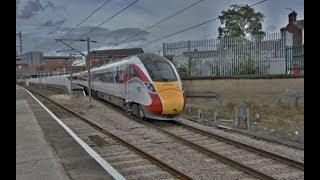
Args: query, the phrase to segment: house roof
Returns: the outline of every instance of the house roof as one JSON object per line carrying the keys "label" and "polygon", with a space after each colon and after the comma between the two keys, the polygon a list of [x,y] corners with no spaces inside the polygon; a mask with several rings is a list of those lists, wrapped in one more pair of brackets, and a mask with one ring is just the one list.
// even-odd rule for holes
{"label": "house roof", "polygon": [[18,60],[17,59],[16,64],[29,64],[28,61],[29,60],[25,60],[22,59]]}
{"label": "house roof", "polygon": [[43,59],[70,59],[70,56],[44,56]]}
{"label": "house roof", "polygon": [[104,50],[94,50],[90,52],[90,54],[104,56],[129,56],[138,54],[143,53],[143,52],[142,48],[132,48],[128,49],[120,49]]}

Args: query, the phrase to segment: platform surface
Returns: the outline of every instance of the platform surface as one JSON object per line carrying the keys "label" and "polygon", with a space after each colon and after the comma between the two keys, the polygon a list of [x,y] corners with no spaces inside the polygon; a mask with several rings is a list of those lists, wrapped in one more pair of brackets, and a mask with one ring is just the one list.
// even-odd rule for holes
{"label": "platform surface", "polygon": [[23,90],[17,87],[16,90],[16,179],[59,179],[64,180],[69,178],[64,171],[61,164],[60,165],[60,160],[49,145],[45,138],[42,130],[37,122],[36,118],[33,114],[28,104],[23,95]]}
{"label": "platform surface", "polygon": [[16,179],[39,179],[54,180],[59,179],[63,180],[68,179],[114,179],[111,175],[104,170],[98,162],[94,159],[69,135],[63,127],[56,122],[26,91],[18,86],[16,86]]}

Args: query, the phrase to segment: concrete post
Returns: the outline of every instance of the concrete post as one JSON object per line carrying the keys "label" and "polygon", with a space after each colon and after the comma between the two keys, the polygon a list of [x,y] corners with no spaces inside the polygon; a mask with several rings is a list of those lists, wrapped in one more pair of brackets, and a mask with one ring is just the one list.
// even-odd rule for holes
{"label": "concrete post", "polygon": [[213,116],[213,120],[215,123],[218,119],[218,112],[216,111],[215,110]]}
{"label": "concrete post", "polygon": [[202,113],[201,109],[198,109],[198,118],[197,118],[199,122],[202,115]]}
{"label": "concrete post", "polygon": [[247,119],[246,117],[247,121],[247,129],[249,132],[250,128],[249,115],[249,108],[247,108]]}

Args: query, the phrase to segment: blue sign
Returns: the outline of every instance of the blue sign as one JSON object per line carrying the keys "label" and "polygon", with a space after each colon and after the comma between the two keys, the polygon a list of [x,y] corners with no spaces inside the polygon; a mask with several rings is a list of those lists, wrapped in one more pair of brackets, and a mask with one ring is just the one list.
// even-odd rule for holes
{"label": "blue sign", "polygon": [[139,87],[137,87],[137,90],[140,94],[141,92],[141,88]]}

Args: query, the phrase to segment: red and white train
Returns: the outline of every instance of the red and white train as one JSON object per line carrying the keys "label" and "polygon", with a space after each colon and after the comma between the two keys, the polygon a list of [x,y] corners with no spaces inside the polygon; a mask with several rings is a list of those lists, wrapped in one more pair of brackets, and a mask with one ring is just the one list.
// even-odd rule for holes
{"label": "red and white train", "polygon": [[[92,94],[109,102],[121,107],[125,110],[140,118],[144,117],[162,120],[171,120],[182,112],[185,106],[186,101],[181,80],[177,71],[173,64],[167,59],[159,55],[148,53],[144,53],[133,56],[95,68],[91,69],[91,90]],[[56,86],[61,86],[70,90],[71,90],[70,78],[72,79],[71,83],[81,86],[87,90],[87,70],[79,73],[75,73],[71,75],[65,75],[36,78],[32,78],[27,81],[27,86],[29,83],[40,84],[38,83]]]}
{"label": "red and white train", "polygon": [[[126,58],[116,62],[113,62],[91,70],[92,79],[91,82],[91,86],[92,94],[118,106],[122,107],[126,111],[131,111],[134,116],[141,117],[164,120],[170,120],[182,112],[185,106],[185,99],[184,92],[181,80],[177,71],[173,64],[167,59],[159,55],[148,53],[143,53],[138,55]],[[87,71],[85,71],[71,75],[73,85],[76,84],[87,88]]]}

